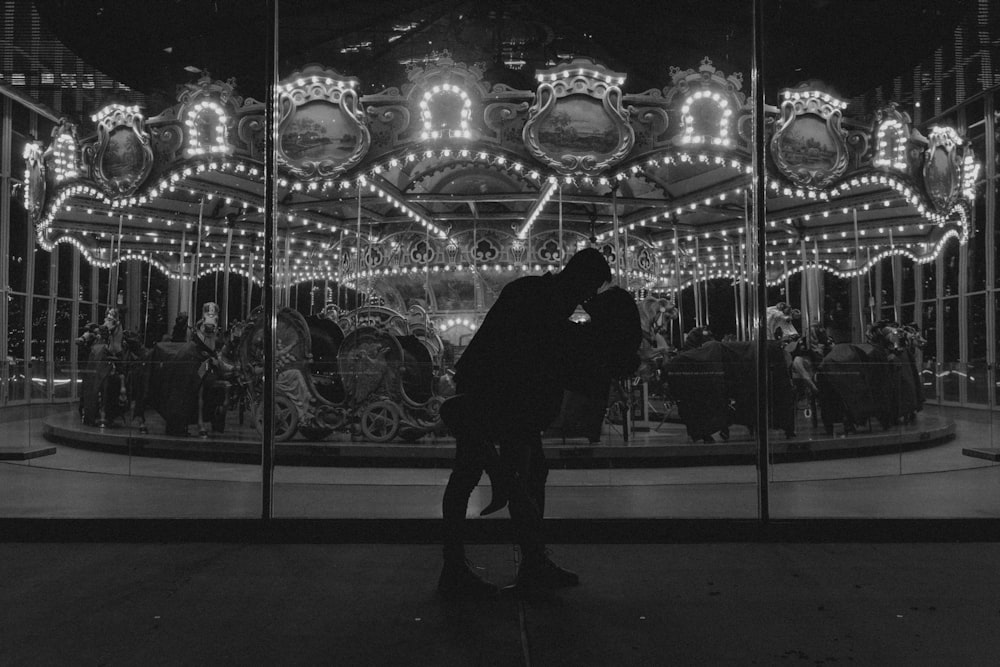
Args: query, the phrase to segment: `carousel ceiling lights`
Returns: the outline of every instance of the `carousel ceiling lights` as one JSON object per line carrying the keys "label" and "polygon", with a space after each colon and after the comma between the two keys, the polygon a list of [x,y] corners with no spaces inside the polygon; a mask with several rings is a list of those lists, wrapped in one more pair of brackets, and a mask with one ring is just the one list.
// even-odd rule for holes
{"label": "carousel ceiling lights", "polygon": [[[292,100],[303,119],[316,110],[378,130],[369,143],[345,135],[313,137],[298,126],[278,183],[281,229],[290,276],[337,278],[328,256],[338,257],[349,238],[385,239],[392,230],[416,228],[439,240],[452,240],[468,221],[511,229],[533,255],[544,234],[558,228],[588,234],[585,207],[596,209],[596,242],[611,242],[617,230],[654,248],[664,248],[664,233],[677,228],[709,242],[684,254],[701,268],[696,277],[723,275],[744,234],[744,197],[752,172],[746,140],[739,135],[750,108],[738,91],[739,77],[725,77],[708,64],[674,75],[682,93],[625,96],[628,113],[610,114],[591,128],[577,107],[593,114],[625,79],[595,64],[564,66],[537,73],[538,82],[554,89],[585,83],[587,95],[557,93],[534,128],[535,146],[517,132],[529,118],[534,92],[480,85],[475,69],[448,62],[443,66],[429,62],[411,75],[413,93],[388,91],[367,97],[359,94],[356,80],[315,74],[282,82],[282,93],[316,101],[317,107]],[[63,241],[88,250],[86,258],[103,258],[108,253],[98,232],[126,241],[120,257],[141,258],[160,268],[202,248],[202,274],[222,269],[226,246],[224,216],[240,211],[236,237],[263,239],[262,173],[255,148],[264,106],[252,101],[238,108],[206,93],[211,82],[198,82],[178,114],[142,121],[138,108],[112,104],[91,117],[97,123],[114,123],[119,115],[137,117],[127,128],[141,141],[148,140],[147,124],[158,132],[178,132],[180,157],[158,156],[153,177],[119,187],[110,182],[89,182],[96,165],[92,137],[79,143],[69,131],[56,133],[50,153],[35,152],[35,160],[49,160],[55,188],[47,193],[36,172],[27,173],[25,194],[45,202],[34,215],[39,244],[46,250]],[[794,180],[780,168],[768,182],[769,228],[782,235],[780,247],[771,239],[772,254],[797,243],[795,224],[809,228],[804,235],[822,244],[821,263],[839,276],[860,269],[848,264],[851,212],[862,214],[856,237],[879,259],[892,252],[926,261],[953,237],[962,242],[968,237],[965,210],[974,196],[981,168],[953,128],[930,128],[932,145],[963,147],[954,155],[956,188],[931,199],[917,171],[919,133],[910,138],[905,114],[880,115],[875,137],[863,137],[850,146],[873,144],[872,154],[852,153],[850,170],[821,187]],[[817,111],[790,119],[818,137],[820,162],[846,103],[822,90],[793,89],[782,92],[784,101]],[[456,176],[467,172],[472,183],[504,183],[507,191],[473,190],[470,195],[424,190],[449,169]],[[629,279],[666,284],[674,280],[674,240],[653,272],[628,271]],[[452,96],[461,108],[451,130],[433,113],[442,95]],[[434,267],[396,266],[350,272],[354,278],[438,270]],[[232,265],[251,266],[258,248],[240,241],[230,246]],[[477,263],[477,270],[509,272],[521,262]],[[320,154],[327,171],[313,169],[298,150]],[[198,234],[195,229],[200,201],[213,211]],[[877,242],[891,228],[904,237],[879,249]],[[610,190],[622,193],[615,216],[610,216]],[[559,214],[547,204],[560,188]],[[666,121],[672,108],[682,122],[675,128]],[[414,125],[408,125],[407,103],[415,107]],[[575,154],[572,161],[560,163],[558,151]],[[814,119],[829,118],[825,136]],[[551,162],[537,158],[553,145]],[[621,144],[629,148],[623,158],[613,153]],[[462,75],[461,86],[447,77]],[[633,135],[645,142],[632,148]],[[124,222],[120,236],[111,228]]]}

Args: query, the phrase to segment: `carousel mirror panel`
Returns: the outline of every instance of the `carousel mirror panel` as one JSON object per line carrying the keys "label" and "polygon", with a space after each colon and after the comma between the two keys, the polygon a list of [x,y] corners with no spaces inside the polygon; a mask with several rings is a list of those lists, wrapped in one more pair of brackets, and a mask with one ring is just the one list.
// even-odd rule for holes
{"label": "carousel mirror panel", "polygon": [[[18,516],[441,519],[454,471],[480,475],[468,488],[467,516],[505,517],[520,455],[530,451],[533,503],[550,519],[877,518],[997,516],[997,326],[997,145],[1000,98],[959,59],[948,73],[920,60],[931,43],[951,45],[966,15],[956,9],[921,16],[899,9],[921,37],[912,62],[889,58],[898,23],[856,6],[850,31],[818,30],[843,23],[833,3],[715,1],[667,8],[656,22],[593,3],[391,3],[393,11],[346,3],[219,8],[218,39],[239,57],[206,46],[202,26],[152,7],[96,18],[57,2],[24,9],[48,27],[24,37],[56,44],[76,75],[30,72],[20,93],[1,81],[3,175],[12,186],[0,192],[0,330],[8,355],[0,373],[0,514]],[[161,48],[146,54],[140,41],[86,49],[72,25],[128,26]],[[190,29],[168,45],[146,27],[155,17]]]}

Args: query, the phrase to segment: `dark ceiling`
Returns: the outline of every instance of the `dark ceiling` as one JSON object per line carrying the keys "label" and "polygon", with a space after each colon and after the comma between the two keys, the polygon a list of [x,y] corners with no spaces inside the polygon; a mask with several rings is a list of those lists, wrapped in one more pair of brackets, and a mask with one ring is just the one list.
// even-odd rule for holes
{"label": "dark ceiling", "polygon": [[[530,88],[533,71],[564,55],[588,55],[629,76],[626,93],[667,86],[670,66],[693,68],[707,55],[725,73],[743,72],[749,90],[752,43],[751,0],[660,0],[656,1],[554,0],[476,2],[412,0],[287,0],[279,3],[280,48],[279,77],[314,61],[361,79],[365,93],[407,81],[401,60],[447,49],[457,61],[487,63],[487,80]],[[262,98],[264,89],[269,8],[264,0],[161,0],[154,2],[102,0],[35,0],[45,26],[88,63],[167,106],[173,102],[176,86],[196,78],[185,67],[202,68],[221,79],[236,78],[241,94]],[[974,5],[968,0],[761,0],[765,25],[763,40],[765,82],[769,100],[780,89],[810,79],[823,80],[847,98],[862,94],[908,70],[948,38]],[[524,60],[520,72],[503,65],[504,60]]]}

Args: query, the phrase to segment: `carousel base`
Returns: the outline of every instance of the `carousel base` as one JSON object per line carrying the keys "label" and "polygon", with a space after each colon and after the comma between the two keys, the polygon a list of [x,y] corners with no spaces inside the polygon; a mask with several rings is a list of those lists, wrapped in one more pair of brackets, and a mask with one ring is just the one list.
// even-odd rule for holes
{"label": "carousel base", "polygon": [[[636,422],[626,442],[620,425],[605,424],[598,443],[582,437],[562,437],[551,431],[543,441],[551,468],[622,468],[730,465],[755,465],[757,458],[757,443],[745,427],[733,426],[728,442],[691,443],[682,424],[667,422]],[[136,456],[242,463],[260,463],[261,454],[260,436],[249,425],[227,424],[225,433],[185,437],[164,435],[164,425],[158,418],[149,419],[147,433],[120,425],[101,428],[83,425],[76,414],[67,412],[44,419],[43,437],[58,445]],[[789,438],[781,431],[769,431],[769,449],[773,463],[868,456],[926,448],[951,440],[955,435],[955,421],[919,414],[915,423],[884,431],[876,426],[845,436],[840,427],[832,437],[803,419],[796,436]],[[454,454],[454,438],[428,434],[416,442],[373,443],[354,438],[346,433],[336,433],[320,441],[308,441],[297,438],[275,445],[275,465],[436,468],[450,468]]]}

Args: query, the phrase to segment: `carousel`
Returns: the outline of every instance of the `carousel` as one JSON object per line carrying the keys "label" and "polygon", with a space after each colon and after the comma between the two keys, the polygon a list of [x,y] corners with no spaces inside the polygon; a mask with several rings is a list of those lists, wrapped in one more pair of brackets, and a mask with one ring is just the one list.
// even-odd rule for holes
{"label": "carousel", "polygon": [[[276,302],[275,438],[289,459],[332,461],[375,456],[448,460],[448,437],[437,410],[451,391],[452,365],[504,285],[521,276],[558,270],[577,249],[593,246],[605,256],[619,285],[636,295],[645,326],[640,372],[617,382],[597,430],[554,427],[558,445],[661,462],[714,453],[727,462],[753,455],[754,390],[745,385],[760,310],[768,309],[772,418],[766,427],[783,431],[774,454],[819,455],[926,445],[951,436],[954,424],[920,414],[919,331],[897,317],[885,321],[868,308],[861,287],[874,268],[898,255],[920,264],[933,261],[947,243],[966,243],[979,165],[963,137],[950,127],[914,128],[905,110],[890,104],[870,117],[854,118],[835,92],[814,81],[787,88],[766,109],[766,235],[760,239],[752,214],[753,108],[742,74],[720,71],[709,58],[665,72],[663,87],[625,94],[627,74],[579,56],[536,71],[531,90],[487,80],[484,67],[441,53],[408,66],[406,80],[373,93],[357,78],[321,65],[307,65],[277,83],[273,220],[265,216],[265,104],[206,74],[184,86],[174,106],[148,119],[140,108],[111,103],[79,125],[66,118],[45,141],[28,144],[25,199],[41,249],[72,243],[87,262],[110,271],[107,304],[124,291],[130,320],[114,313],[80,337],[81,411],[45,424],[49,437],[81,445],[121,441],[132,450],[171,456],[260,452],[262,331],[272,320],[261,310],[265,268],[265,225],[274,224],[273,286]],[[125,274],[143,264],[170,284],[173,335],[152,341],[148,333],[148,288]],[[848,286],[851,309],[840,332],[825,329],[823,285],[832,278]],[[758,304],[753,294],[758,280],[767,281],[773,303]],[[631,437],[639,428],[656,434],[639,447]],[[766,246],[764,266],[754,260],[757,243]]]}

